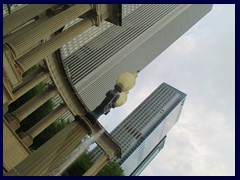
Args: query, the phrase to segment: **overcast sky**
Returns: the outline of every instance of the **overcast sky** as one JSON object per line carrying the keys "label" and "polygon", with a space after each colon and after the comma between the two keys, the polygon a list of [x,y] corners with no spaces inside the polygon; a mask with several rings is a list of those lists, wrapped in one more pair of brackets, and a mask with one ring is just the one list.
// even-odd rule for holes
{"label": "overcast sky", "polygon": [[127,103],[119,108],[111,110],[109,114],[100,118],[100,122],[110,131],[116,126],[164,81],[187,94],[187,98],[184,105],[182,113],[178,122],[169,132],[164,148],[141,174],[145,176],[155,175],[168,176],[191,175],[235,175],[235,5],[214,5],[212,11],[209,13],[160,55],[149,65],[139,73],[136,86],[130,91]]}

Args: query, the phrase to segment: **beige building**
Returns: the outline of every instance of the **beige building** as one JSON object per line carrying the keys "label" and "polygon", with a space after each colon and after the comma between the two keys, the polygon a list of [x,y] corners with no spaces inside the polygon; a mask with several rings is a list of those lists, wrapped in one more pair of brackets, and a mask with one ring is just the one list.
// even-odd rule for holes
{"label": "beige building", "polygon": [[[4,48],[3,57],[3,70],[4,74],[3,81],[3,96],[4,118],[4,142],[3,146],[4,164],[3,170],[6,175],[48,175],[55,166],[79,144],[86,135],[94,136],[103,128],[100,123],[92,124],[83,116],[89,111],[77,93],[68,76],[63,65],[60,55],[60,48],[79,35],[93,26],[97,27],[104,21],[108,21],[117,25],[121,25],[121,5],[79,4],[35,4],[19,6],[17,10],[13,11],[8,15],[6,11],[3,20],[3,44]],[[78,115],[76,119],[32,154],[28,147],[32,144],[33,139],[57,119],[68,110],[74,116]],[[90,168],[86,175],[95,175],[101,168],[105,164],[114,157],[121,155],[121,150],[119,146],[105,130],[102,135],[96,139],[96,143],[106,151],[105,156]],[[51,98],[55,97],[57,95],[61,98],[61,103],[55,109],[25,132],[17,134],[16,130],[20,127],[20,123],[28,116]],[[45,90],[35,96],[13,112],[9,113],[8,106],[41,82],[51,82]],[[37,64],[38,68],[26,76],[22,76],[26,71]],[[80,20],[66,30],[65,26],[76,19]]]}
{"label": "beige building", "polygon": [[[4,75],[3,80],[4,142],[4,172],[8,175],[48,175],[60,160],[72,151],[78,143],[87,135],[94,136],[103,128],[99,122],[92,124],[85,117],[86,113],[93,110],[104,98],[107,91],[113,88],[116,79],[119,74],[127,71],[131,72],[143,69],[147,65],[206,14],[211,10],[212,5],[166,4],[143,5],[79,4],[36,4],[32,5],[15,5],[9,9],[4,7],[3,30],[3,71]],[[29,152],[29,147],[38,135],[58,118],[66,115],[79,116],[78,120],[74,121],[33,153]],[[102,166],[115,157],[121,155],[121,149],[118,143],[105,131],[95,142],[103,149],[104,154],[85,175],[95,175]],[[20,123],[52,97],[56,103],[56,108],[39,122],[24,132],[17,134],[16,130],[20,128]],[[13,112],[9,113],[8,106],[41,82],[48,82],[48,87]],[[26,76],[22,75],[33,66],[39,67]]]}

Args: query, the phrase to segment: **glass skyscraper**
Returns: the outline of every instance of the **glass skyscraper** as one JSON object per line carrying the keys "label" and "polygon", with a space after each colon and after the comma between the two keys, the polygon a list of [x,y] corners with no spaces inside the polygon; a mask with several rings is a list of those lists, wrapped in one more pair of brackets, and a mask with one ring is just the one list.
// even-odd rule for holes
{"label": "glass skyscraper", "polygon": [[[139,175],[142,171],[163,147],[166,137],[167,132],[171,129],[178,120],[181,113],[182,109],[186,96],[184,93],[165,83],[163,83],[149,96],[112,131],[111,134],[118,142],[122,149],[122,158],[114,160],[119,163],[124,170],[126,175]],[[93,156],[93,160],[97,160],[103,153],[99,147],[96,147],[92,152]]]}
{"label": "glass skyscraper", "polygon": [[132,176],[136,176],[140,175],[140,174],[147,166],[154,158],[160,151],[164,146],[166,138],[166,135],[153,149],[147,156],[135,169],[130,175]]}
{"label": "glass skyscraper", "polygon": [[106,92],[114,87],[118,75],[124,72],[130,72],[140,70],[144,68],[183,34],[211,10],[212,4],[152,4],[134,5],[128,4],[122,6],[123,12],[122,27],[111,25],[108,23],[104,23],[99,27],[93,27],[80,35],[81,38],[74,38],[73,41],[76,44],[68,43],[62,49],[62,57],[70,75],[73,83],[80,96],[88,108],[92,111],[100,104],[105,97]]}
{"label": "glass skyscraper", "polygon": [[[106,92],[114,87],[115,81],[118,75],[124,72],[141,70],[145,67],[184,33],[196,23],[211,10],[213,4],[126,4],[122,4],[122,14],[123,20],[122,27],[113,25],[105,20],[99,27],[91,27],[85,32],[76,37],[61,48],[61,56],[70,77],[81,98],[84,102],[89,110],[95,109],[102,101],[105,97]],[[82,19],[78,18],[65,26],[65,29]],[[13,10],[25,6],[20,4],[12,6]],[[57,96],[54,100],[58,105],[62,100]],[[65,117],[71,119],[73,119],[68,110]],[[4,5],[4,11],[7,11],[7,7]]]}

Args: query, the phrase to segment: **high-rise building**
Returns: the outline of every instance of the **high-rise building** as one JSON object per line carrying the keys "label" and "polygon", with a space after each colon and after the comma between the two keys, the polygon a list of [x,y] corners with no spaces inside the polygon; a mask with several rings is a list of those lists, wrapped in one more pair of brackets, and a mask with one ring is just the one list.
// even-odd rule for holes
{"label": "high-rise building", "polygon": [[[69,49],[66,48],[67,44],[63,47],[62,54],[66,66],[73,83],[87,107],[91,110],[95,109],[105,97],[106,92],[114,87],[115,81],[118,75],[124,72],[141,70],[145,67],[176,40],[211,10],[212,5],[206,4],[196,4],[192,5],[186,4],[146,4],[142,5],[123,5],[123,16],[122,27],[114,26],[109,26],[105,23],[102,27],[91,29],[81,36],[82,40],[77,39],[73,40],[79,42]],[[67,50],[70,52],[70,55],[66,54]],[[78,45],[82,46],[79,49]],[[73,53],[76,48],[77,50]]]}
{"label": "high-rise building", "polygon": [[[178,120],[180,116],[184,102],[186,98],[186,94],[165,83],[163,83],[149,96],[131,113],[111,132],[111,135],[117,140],[120,145],[122,149],[122,157],[119,159],[115,159],[115,161],[120,163],[125,172],[125,175],[139,175],[142,171],[163,147],[165,140],[167,132],[171,129]],[[93,156],[93,160],[97,160],[103,153],[99,147],[96,147],[92,152]]]}
{"label": "high-rise building", "polygon": [[130,175],[132,176],[136,176],[140,175],[140,174],[148,165],[155,157],[160,151],[164,146],[166,138],[166,135],[153,149],[147,156],[135,169]]}

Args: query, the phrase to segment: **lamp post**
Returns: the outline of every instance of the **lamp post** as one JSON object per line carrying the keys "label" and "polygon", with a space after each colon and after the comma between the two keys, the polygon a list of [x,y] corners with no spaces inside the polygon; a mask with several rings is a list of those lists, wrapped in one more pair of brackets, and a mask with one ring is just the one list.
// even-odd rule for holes
{"label": "lamp post", "polygon": [[91,123],[95,124],[97,120],[101,115],[105,114],[105,115],[109,113],[112,107],[113,108],[118,107],[122,105],[126,102],[127,98],[127,95],[130,89],[131,89],[135,86],[137,74],[139,71],[135,72],[125,72],[119,75],[116,81],[116,83],[113,90],[109,90],[106,94],[106,96],[104,100],[102,101],[100,105],[96,107],[93,111],[86,114],[86,116],[91,122]]}

